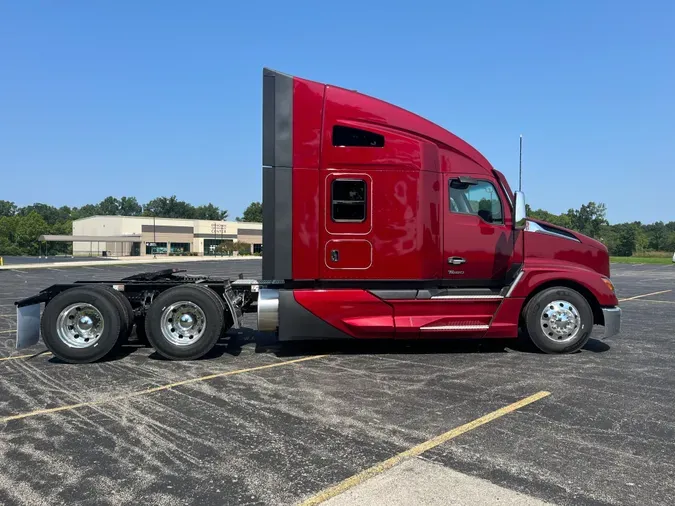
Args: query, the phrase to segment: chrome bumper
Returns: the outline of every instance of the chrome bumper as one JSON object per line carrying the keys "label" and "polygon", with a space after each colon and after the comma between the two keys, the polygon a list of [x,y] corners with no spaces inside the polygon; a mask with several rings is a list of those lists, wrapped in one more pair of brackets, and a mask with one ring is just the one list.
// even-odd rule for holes
{"label": "chrome bumper", "polygon": [[611,307],[609,308],[602,308],[604,319],[604,330],[603,339],[616,335],[620,332],[621,322],[621,316],[622,312],[620,307]]}

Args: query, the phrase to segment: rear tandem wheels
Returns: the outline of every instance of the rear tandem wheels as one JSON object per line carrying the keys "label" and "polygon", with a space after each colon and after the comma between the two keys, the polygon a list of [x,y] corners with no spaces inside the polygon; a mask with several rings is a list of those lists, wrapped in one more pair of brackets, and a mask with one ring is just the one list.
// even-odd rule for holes
{"label": "rear tandem wheels", "polygon": [[[57,358],[70,363],[88,363],[97,361],[113,353],[128,341],[136,324],[139,340],[146,340],[163,357],[173,360],[193,360],[205,355],[230,328],[240,326],[242,314],[254,302],[258,282],[240,279],[234,282],[200,277],[175,277],[176,269],[153,273],[136,275],[117,282],[92,282],[52,286],[36,296],[17,302],[17,347],[25,347],[36,343],[41,335],[46,346]],[[46,305],[40,319],[39,308],[43,301]]]}

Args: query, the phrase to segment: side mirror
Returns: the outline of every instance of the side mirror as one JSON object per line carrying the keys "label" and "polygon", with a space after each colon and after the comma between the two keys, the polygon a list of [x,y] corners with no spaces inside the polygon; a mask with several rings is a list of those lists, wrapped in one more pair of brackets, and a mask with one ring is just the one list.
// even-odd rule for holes
{"label": "side mirror", "polygon": [[525,196],[523,192],[517,191],[514,196],[515,196],[514,213],[514,229],[523,229],[525,226],[527,217],[526,213],[526,209]]}

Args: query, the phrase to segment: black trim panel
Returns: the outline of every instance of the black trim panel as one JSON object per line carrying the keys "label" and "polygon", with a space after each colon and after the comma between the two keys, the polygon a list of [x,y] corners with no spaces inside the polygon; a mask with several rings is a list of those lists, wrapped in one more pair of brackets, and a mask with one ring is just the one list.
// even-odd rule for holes
{"label": "black trim panel", "polygon": [[401,289],[399,290],[370,290],[370,293],[379,298],[385,300],[405,300],[416,299],[419,290],[413,289]]}
{"label": "black trim panel", "polygon": [[449,296],[493,296],[500,295],[503,290],[487,288],[427,288],[418,290],[414,289],[382,290],[368,290],[375,296],[383,300],[426,300],[434,297]]}
{"label": "black trim panel", "polygon": [[292,279],[292,170],[293,144],[292,139],[293,117],[293,77],[268,69],[264,69],[263,76],[263,232],[262,230],[264,250],[262,270],[264,279]]}
{"label": "black trim panel", "polygon": [[278,337],[279,341],[307,340],[328,339],[353,339],[352,337],[329,324],[313,314],[299,304],[295,299],[292,291],[288,290],[281,290],[279,293],[279,330]]}

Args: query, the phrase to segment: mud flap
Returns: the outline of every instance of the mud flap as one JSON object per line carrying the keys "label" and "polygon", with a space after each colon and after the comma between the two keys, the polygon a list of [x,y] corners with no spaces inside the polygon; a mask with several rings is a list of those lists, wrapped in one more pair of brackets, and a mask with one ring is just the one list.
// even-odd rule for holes
{"label": "mud flap", "polygon": [[40,311],[41,303],[34,304],[20,307],[17,307],[17,320],[16,343],[16,349],[23,349],[33,346],[38,343],[40,335]]}

